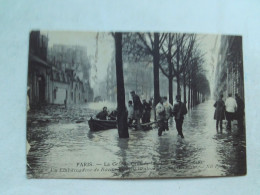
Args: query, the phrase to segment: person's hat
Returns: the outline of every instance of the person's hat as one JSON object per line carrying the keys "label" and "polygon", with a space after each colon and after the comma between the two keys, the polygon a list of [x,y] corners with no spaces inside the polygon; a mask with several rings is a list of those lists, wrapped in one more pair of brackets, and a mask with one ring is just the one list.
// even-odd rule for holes
{"label": "person's hat", "polygon": [[134,91],[129,92],[132,94],[136,92]]}

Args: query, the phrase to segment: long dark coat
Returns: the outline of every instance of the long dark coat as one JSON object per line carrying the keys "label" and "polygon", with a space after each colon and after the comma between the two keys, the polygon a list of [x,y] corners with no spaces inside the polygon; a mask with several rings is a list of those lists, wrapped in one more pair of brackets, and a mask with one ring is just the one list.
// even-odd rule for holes
{"label": "long dark coat", "polygon": [[214,119],[217,120],[224,120],[225,118],[225,104],[223,100],[217,100],[214,105],[214,106],[216,109],[215,108]]}

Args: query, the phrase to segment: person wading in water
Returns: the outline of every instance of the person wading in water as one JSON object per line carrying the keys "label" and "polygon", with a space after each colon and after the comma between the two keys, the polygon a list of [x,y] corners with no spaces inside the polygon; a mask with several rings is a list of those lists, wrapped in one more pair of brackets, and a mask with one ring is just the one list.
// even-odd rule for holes
{"label": "person wading in water", "polygon": [[173,110],[173,115],[175,118],[176,128],[178,132],[178,135],[182,137],[180,138],[184,138],[184,136],[182,130],[183,121],[184,119],[184,114],[185,116],[187,114],[187,110],[186,105],[182,102],[181,101],[181,97],[182,96],[178,95],[176,97],[176,103],[174,103]]}
{"label": "person wading in water", "polygon": [[216,121],[216,129],[218,133],[218,128],[220,125],[220,131],[222,134],[222,122],[225,118],[225,103],[222,99],[223,97],[222,93],[219,97],[219,99],[215,102],[214,106],[216,109],[215,108],[214,118]]}

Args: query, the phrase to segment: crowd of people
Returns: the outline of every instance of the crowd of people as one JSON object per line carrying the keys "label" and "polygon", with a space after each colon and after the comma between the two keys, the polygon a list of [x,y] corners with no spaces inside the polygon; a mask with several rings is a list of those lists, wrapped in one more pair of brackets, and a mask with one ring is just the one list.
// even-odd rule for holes
{"label": "crowd of people", "polygon": [[[134,92],[136,91],[131,91],[132,101],[130,100],[128,103],[128,121],[130,126],[132,126],[132,125],[136,127],[136,129],[143,129],[143,127],[144,126],[145,128],[149,128],[150,119],[151,117],[152,103],[152,99],[150,99],[148,103],[145,99],[141,102],[140,97]],[[142,120],[142,124],[149,124],[147,126],[143,125],[143,126],[142,127],[141,122]]]}
{"label": "crowd of people", "polygon": [[[184,118],[184,116],[187,112],[187,110],[186,105],[182,102],[181,101],[181,97],[182,96],[178,95],[176,97],[176,101],[173,106],[167,101],[167,97],[161,97],[159,102],[155,107],[156,117],[156,121],[158,124],[158,136],[161,136],[163,132],[169,130],[169,125],[168,125],[170,117],[175,117],[176,128],[178,132],[178,135],[182,137],[180,138],[184,138],[184,136],[182,130],[182,126]],[[131,124],[134,119],[136,122],[136,128],[138,129],[142,129],[142,125],[140,123],[140,119],[142,119],[142,123],[145,124],[150,124],[151,111],[152,107],[152,100],[150,100],[148,104],[144,99],[142,104],[139,97],[133,90],[131,94],[133,101],[129,101],[129,122],[130,120]]]}
{"label": "crowd of people", "polygon": [[229,93],[227,98],[225,102],[223,100],[223,96],[224,95],[220,94],[218,99],[215,103],[214,105],[215,109],[214,118],[216,121],[216,130],[218,131],[220,127],[220,129],[221,133],[223,128],[222,125],[222,121],[226,119],[227,120],[227,124],[226,129],[229,131],[231,131],[232,126],[230,121],[237,120],[238,129],[241,130],[245,129],[244,128],[244,102],[238,94],[235,94],[235,98],[233,98],[231,93]]}
{"label": "crowd of people", "polygon": [[[128,123],[129,127],[135,127],[136,130],[150,129],[152,123],[158,123],[158,136],[161,136],[163,132],[169,130],[169,119],[174,116],[176,127],[178,134],[181,138],[184,138],[182,128],[184,117],[187,113],[187,109],[185,103],[181,102],[181,96],[177,94],[175,103],[172,105],[167,101],[167,97],[161,97],[159,102],[155,107],[156,118],[155,122],[151,122],[151,112],[153,105],[153,100],[151,99],[147,102],[144,98],[142,102],[140,98],[133,90],[131,93],[132,99],[128,103]],[[226,129],[230,132],[232,127],[231,123],[233,120],[237,120],[238,129],[243,131],[244,127],[244,103],[237,93],[233,99],[232,94],[229,94],[225,102],[223,100],[223,96],[224,95],[220,94],[218,99],[214,105],[215,109],[214,118],[216,121],[216,130],[220,130],[222,133],[223,125],[223,120],[227,120],[227,124]],[[96,117],[101,120],[116,120],[117,116],[117,110],[115,110],[110,113],[107,111],[107,107],[104,107],[102,111],[97,114]]]}
{"label": "crowd of people", "polygon": [[[182,126],[185,114],[187,113],[187,109],[185,104],[181,100],[181,96],[177,94],[176,98],[176,102],[172,105],[167,101],[167,97],[161,97],[159,103],[155,106],[156,118],[156,122],[154,122],[158,124],[158,136],[161,136],[163,132],[169,130],[169,125],[168,125],[170,117],[175,117],[176,128],[180,137],[184,138],[182,130]],[[135,127],[136,130],[150,129],[152,123],[150,119],[151,117],[151,112],[153,104],[153,100],[152,98],[147,102],[144,98],[142,102],[140,98],[135,92],[136,91],[131,91],[132,100],[128,101],[128,125],[131,127]],[[96,117],[101,120],[105,120],[109,119],[112,120],[116,120],[117,112],[116,110],[109,114],[105,106],[102,111],[97,114]]]}

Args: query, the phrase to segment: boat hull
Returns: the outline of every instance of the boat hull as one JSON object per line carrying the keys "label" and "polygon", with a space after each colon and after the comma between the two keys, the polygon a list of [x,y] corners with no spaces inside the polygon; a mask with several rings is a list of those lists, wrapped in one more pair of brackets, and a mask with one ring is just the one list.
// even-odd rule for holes
{"label": "boat hull", "polygon": [[90,129],[90,131],[97,131],[104,130],[113,129],[117,128],[117,121],[115,120],[102,120],[90,119],[88,122]]}

